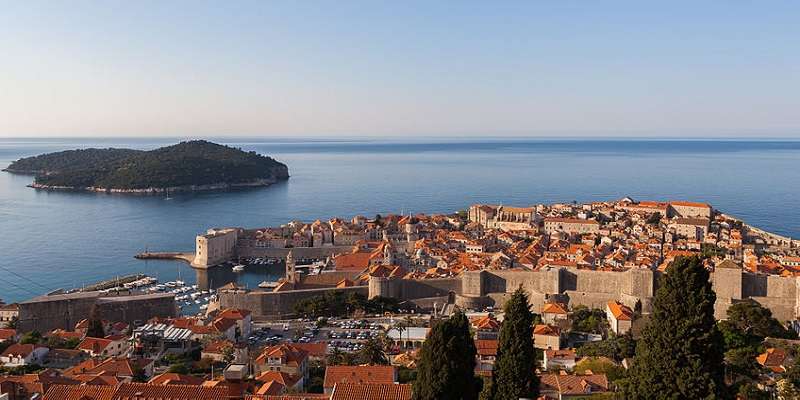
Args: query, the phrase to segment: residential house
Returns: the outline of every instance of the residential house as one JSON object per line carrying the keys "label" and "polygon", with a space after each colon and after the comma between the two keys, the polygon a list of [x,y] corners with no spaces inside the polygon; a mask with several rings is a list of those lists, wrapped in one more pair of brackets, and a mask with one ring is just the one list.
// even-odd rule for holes
{"label": "residential house", "polygon": [[549,302],[544,304],[542,308],[541,315],[542,320],[545,324],[554,325],[558,325],[562,322],[568,320],[568,309],[566,305],[561,303],[553,302]]}
{"label": "residential house", "polygon": [[607,376],[603,374],[579,375],[571,375],[570,374],[545,374],[540,377],[540,395],[546,399],[560,400],[565,399],[581,399],[598,394],[609,392],[609,384]]}
{"label": "residential house", "polygon": [[238,332],[235,338],[246,338],[251,335],[252,327],[252,319],[250,310],[230,308],[229,309],[225,309],[219,312],[216,317],[219,318],[229,319],[235,321]]}
{"label": "residential house", "polygon": [[301,377],[300,385],[302,386],[308,377],[308,354],[307,352],[288,343],[285,343],[265,348],[254,362],[257,373],[262,373],[268,371],[273,371],[284,372]]}
{"label": "residential house", "polygon": [[86,337],[77,347],[77,349],[82,351],[93,357],[115,357],[126,353],[129,347],[128,344],[128,337],[121,335],[109,336],[102,338]]}
{"label": "residential house", "polygon": [[17,337],[17,333],[15,329],[5,328],[0,328],[0,343],[2,343],[6,341],[15,341]]}
{"label": "residential house", "polygon": [[609,324],[613,332],[619,335],[628,332],[631,328],[634,315],[633,311],[628,307],[614,300],[607,302],[606,309],[606,313]]}
{"label": "residential house", "polygon": [[49,351],[48,347],[40,345],[15,343],[8,347],[0,356],[0,363],[7,367],[15,367],[38,364],[41,365],[43,362],[45,357]]}
{"label": "residential house", "polygon": [[561,350],[561,331],[558,327],[542,324],[540,324],[535,326],[533,332],[534,347],[538,349],[547,350],[549,349],[554,350]]}
{"label": "residential house", "polygon": [[557,350],[551,350],[553,349],[544,351],[543,365],[545,370],[551,370],[555,369],[560,370],[572,370],[575,366],[577,357],[575,351],[571,349]]}
{"label": "residential house", "polygon": [[497,350],[499,341],[496,339],[475,339],[476,353],[476,373],[480,375],[489,375],[494,370],[494,366],[497,354]]}
{"label": "residential house", "polygon": [[256,392],[255,395],[278,395],[287,392],[298,392],[302,390],[302,377],[284,372],[274,371],[266,371],[257,377],[255,381],[263,383]]}

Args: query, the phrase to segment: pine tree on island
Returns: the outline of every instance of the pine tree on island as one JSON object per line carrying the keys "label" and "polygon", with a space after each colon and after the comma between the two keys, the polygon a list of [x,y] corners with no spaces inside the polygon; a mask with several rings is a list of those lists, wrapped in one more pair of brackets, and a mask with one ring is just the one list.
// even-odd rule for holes
{"label": "pine tree on island", "polygon": [[504,318],[500,333],[496,358],[489,398],[493,400],[516,400],[522,398],[535,398],[538,394],[538,378],[535,374],[536,358],[533,343],[532,334],[534,315],[531,311],[527,294],[520,286],[512,295],[505,305],[504,310]]}
{"label": "pine tree on island", "polygon": [[459,310],[449,318],[435,325],[431,330],[420,352],[420,358],[417,370],[417,378],[413,385],[413,400],[477,400],[478,388],[478,381],[474,375],[476,348],[469,330],[469,323],[465,315]]}
{"label": "pine tree on island", "polygon": [[622,384],[626,399],[717,399],[723,397],[725,392],[722,341],[714,316],[714,305],[716,298],[709,280],[709,274],[698,257],[687,258],[678,257],[668,269],[656,294],[650,322],[643,330],[641,338],[638,343],[633,364],[627,378]]}

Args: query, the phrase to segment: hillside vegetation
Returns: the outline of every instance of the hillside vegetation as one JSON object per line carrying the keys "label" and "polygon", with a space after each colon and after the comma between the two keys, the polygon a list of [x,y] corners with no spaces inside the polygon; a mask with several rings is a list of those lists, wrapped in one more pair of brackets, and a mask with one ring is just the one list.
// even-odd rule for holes
{"label": "hillside vegetation", "polygon": [[10,172],[36,173],[34,188],[63,187],[79,189],[94,188],[125,190],[159,189],[209,185],[229,185],[268,184],[289,177],[287,166],[267,156],[205,141],[190,141],[150,151],[119,149],[93,149],[65,151],[21,159],[11,164],[6,170]]}

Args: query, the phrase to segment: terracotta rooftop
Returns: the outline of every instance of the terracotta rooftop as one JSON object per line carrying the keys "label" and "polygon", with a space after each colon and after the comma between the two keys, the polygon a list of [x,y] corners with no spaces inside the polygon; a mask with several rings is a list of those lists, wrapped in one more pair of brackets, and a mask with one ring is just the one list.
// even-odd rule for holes
{"label": "terracotta rooftop", "polygon": [[333,388],[336,384],[345,382],[350,383],[394,383],[396,372],[395,367],[391,366],[365,365],[357,366],[328,366],[325,371],[324,388]]}
{"label": "terracotta rooftop", "polygon": [[369,383],[342,383],[336,385],[331,395],[331,400],[410,400],[412,393],[411,385],[407,384],[391,384]]}

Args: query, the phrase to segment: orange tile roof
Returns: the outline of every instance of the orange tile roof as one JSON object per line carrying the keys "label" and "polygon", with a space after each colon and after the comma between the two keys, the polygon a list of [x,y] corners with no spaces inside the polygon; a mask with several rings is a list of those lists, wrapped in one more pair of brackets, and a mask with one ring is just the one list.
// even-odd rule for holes
{"label": "orange tile roof", "polygon": [[533,332],[534,335],[557,336],[561,335],[559,328],[548,325],[542,324],[538,324],[540,325],[535,325]]}
{"label": "orange tile roof", "polygon": [[350,383],[395,383],[396,370],[394,366],[363,365],[357,366],[348,366],[337,365],[326,367],[324,382],[323,386],[326,388],[332,388],[337,384],[345,382]]}
{"label": "orange tile roof", "polygon": [[352,253],[338,255],[332,259],[337,271],[353,271],[360,272],[366,270],[372,257],[372,252],[365,252],[360,251]]}
{"label": "orange tile roof", "polygon": [[499,344],[499,340],[487,339],[479,339],[475,341],[477,354],[483,356],[497,356],[497,349]]}
{"label": "orange tile roof", "polygon": [[148,383],[158,385],[174,385],[178,384],[183,385],[201,385],[205,380],[202,378],[189,375],[184,375],[175,373],[171,373],[167,372],[156,376],[150,379]]}
{"label": "orange tile roof", "polygon": [[633,319],[633,313],[631,309],[624,305],[619,303],[613,300],[607,303],[609,309],[614,317],[618,320],[625,320],[629,321]]}
{"label": "orange tile roof", "polygon": [[776,372],[784,372],[785,370],[783,365],[786,359],[786,355],[785,351],[779,348],[768,348],[765,352],[756,357],[756,360],[759,364]]}
{"label": "orange tile roof", "polygon": [[90,351],[94,353],[100,353],[109,346],[113,341],[109,339],[90,337],[86,337],[77,347],[78,349],[86,351]]}
{"label": "orange tile roof", "polygon": [[224,318],[234,320],[242,320],[251,315],[251,313],[249,310],[230,308],[222,311],[216,316],[219,318]]}
{"label": "orange tile roof", "polygon": [[82,385],[78,386],[72,385],[55,385],[49,389],[42,399],[45,400],[112,400],[117,387],[107,386],[98,386],[90,385],[86,386]]}
{"label": "orange tile roof", "polygon": [[265,348],[262,352],[256,359],[256,364],[262,364],[266,363],[268,358],[273,357],[277,358],[278,357],[285,359],[286,365],[300,365],[300,363],[308,357],[308,353],[304,350],[292,344],[285,343]]}
{"label": "orange tile roof", "polygon": [[673,205],[687,207],[707,208],[711,208],[710,204],[697,202],[681,201],[672,201],[671,200],[670,205]]}
{"label": "orange tile roof", "polygon": [[568,314],[566,306],[560,303],[551,302],[553,303],[546,303],[543,305],[542,312],[543,313],[555,314],[564,315]]}
{"label": "orange tile roof", "polygon": [[498,321],[490,315],[488,315],[475,319],[471,322],[472,326],[476,329],[484,331],[499,331],[500,325]]}
{"label": "orange tile roof", "polygon": [[244,399],[247,400],[319,400],[324,399],[329,400],[331,395],[319,393],[291,393],[293,394],[269,395],[246,395]]}
{"label": "orange tile roof", "polygon": [[562,395],[585,395],[589,393],[594,393],[605,392],[609,390],[608,378],[604,374],[582,375],[547,374],[540,377],[540,392],[556,392]]}
{"label": "orange tile roof", "polygon": [[387,384],[365,383],[341,383],[336,385],[331,395],[331,400],[410,400],[412,394],[411,385],[407,384]]}
{"label": "orange tile roof", "polygon": [[16,331],[17,330],[4,328],[5,329],[0,329],[0,340],[5,340],[10,339],[16,336]]}
{"label": "orange tile roof", "polygon": [[309,356],[316,357],[323,357],[327,356],[328,346],[328,342],[315,342],[311,343],[294,343],[293,346],[299,349],[301,349],[307,352]]}
{"label": "orange tile roof", "polygon": [[50,388],[42,400],[168,400],[225,400],[229,397],[227,390],[223,388],[212,388],[199,386],[181,385],[156,385],[144,383],[124,383],[114,386],[70,385],[56,385]]}

